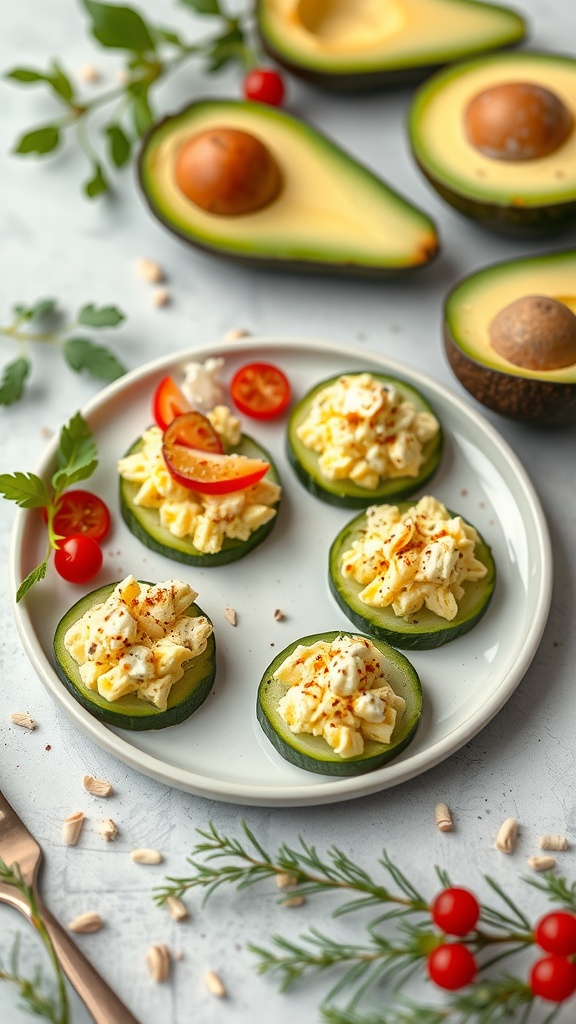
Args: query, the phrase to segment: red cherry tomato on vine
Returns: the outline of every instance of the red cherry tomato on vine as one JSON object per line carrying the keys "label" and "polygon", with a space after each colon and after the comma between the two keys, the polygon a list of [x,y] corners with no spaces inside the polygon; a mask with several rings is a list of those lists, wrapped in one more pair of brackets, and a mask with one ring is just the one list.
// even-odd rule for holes
{"label": "red cherry tomato on vine", "polygon": [[224,450],[220,437],[212,425],[209,419],[200,412],[194,411],[177,416],[164,431],[163,444],[176,444],[221,454]]}
{"label": "red cherry tomato on vine", "polygon": [[59,575],[69,582],[80,584],[91,580],[99,571],[102,565],[103,558],[101,549],[97,541],[90,537],[83,534],[69,536],[63,540],[55,552],[54,559],[55,568]]}
{"label": "red cherry tomato on vine", "polygon": [[252,418],[263,420],[272,419],[285,411],[290,403],[291,391],[288,379],[279,368],[270,363],[254,362],[241,367],[233,377],[230,388],[233,401],[241,413]]}
{"label": "red cherry tomato on vine", "polygon": [[281,106],[285,93],[284,81],[279,73],[272,69],[254,68],[246,76],[243,83],[243,93],[246,99],[267,104],[273,106]]}
{"label": "red cherry tomato on vine", "polygon": [[474,929],[480,916],[480,909],[478,901],[471,891],[463,888],[451,887],[440,892],[433,901],[431,911],[434,923],[447,934],[458,936],[464,936]]}
{"label": "red cherry tomato on vine", "polygon": [[467,947],[460,943],[442,944],[427,957],[427,968],[430,979],[438,986],[449,991],[455,991],[471,983],[477,974],[477,966],[474,956]]}
{"label": "red cherry tomato on vine", "polygon": [[[110,527],[110,513],[105,503],[96,495],[86,490],[71,490],[63,494],[59,501],[53,519],[53,527],[55,534],[64,537],[80,534],[90,537],[97,541],[101,541],[106,535]],[[47,519],[46,510],[43,517]]]}
{"label": "red cherry tomato on vine", "polygon": [[171,376],[166,376],[160,381],[153,398],[153,418],[161,430],[165,431],[175,417],[191,411],[191,407],[181,390]]}
{"label": "red cherry tomato on vine", "polygon": [[546,952],[568,956],[576,954],[576,915],[568,911],[557,911],[546,914],[537,924],[535,928],[535,939],[538,945]]}
{"label": "red cherry tomato on vine", "polygon": [[530,974],[530,987],[534,995],[551,1002],[560,1003],[567,999],[576,992],[576,966],[564,957],[554,954],[535,961]]}

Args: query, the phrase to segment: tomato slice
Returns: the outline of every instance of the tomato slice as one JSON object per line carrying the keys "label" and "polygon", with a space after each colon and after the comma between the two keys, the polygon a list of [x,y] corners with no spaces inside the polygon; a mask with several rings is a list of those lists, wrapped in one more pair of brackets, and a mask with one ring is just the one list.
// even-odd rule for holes
{"label": "tomato slice", "polygon": [[247,488],[261,480],[271,466],[268,462],[235,454],[218,454],[191,448],[177,444],[163,444],[163,453],[166,464],[173,478],[183,486],[204,494],[223,494]]}
{"label": "tomato slice", "polygon": [[163,440],[164,444],[178,444],[183,446],[222,454],[224,450],[221,439],[208,418],[198,411],[192,411],[178,416],[172,421],[165,431]]}
{"label": "tomato slice", "polygon": [[171,376],[166,376],[160,382],[153,397],[153,418],[161,430],[165,431],[175,417],[187,412],[191,411],[191,407],[181,390]]}
{"label": "tomato slice", "polygon": [[[74,535],[84,535],[100,542],[106,535],[110,527],[111,517],[107,506],[98,496],[88,491],[78,489],[65,492],[60,499],[53,520],[54,533],[65,538]],[[43,518],[47,519],[45,509]]]}
{"label": "tomato slice", "polygon": [[291,399],[291,387],[285,374],[275,365],[263,362],[254,362],[241,367],[234,376],[231,383],[231,394],[234,402],[240,412],[255,419],[266,420],[278,416],[287,409]]}

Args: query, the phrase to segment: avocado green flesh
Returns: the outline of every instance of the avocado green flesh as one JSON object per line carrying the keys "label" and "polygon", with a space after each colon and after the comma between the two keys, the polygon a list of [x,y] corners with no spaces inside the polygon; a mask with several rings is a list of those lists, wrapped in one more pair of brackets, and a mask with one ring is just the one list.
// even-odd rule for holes
{"label": "avocado green flesh", "polygon": [[465,356],[493,370],[498,370],[514,377],[553,382],[576,384],[576,364],[551,371],[539,371],[529,370],[508,362],[495,351],[490,343],[489,326],[495,315],[512,302],[529,295],[543,295],[563,301],[576,313],[576,248],[572,250],[500,263],[483,269],[467,277],[452,289],[445,302],[445,328],[449,339]]}
{"label": "avocado green flesh", "polygon": [[[424,461],[417,477],[400,477],[383,479],[375,490],[360,487],[349,479],[329,480],[322,473],[319,467],[319,455],[305,446],[297,436],[297,429],[307,417],[313,400],[319,392],[339,379],[334,377],[320,383],[306,395],[293,407],[289,419],[287,433],[287,452],[289,461],[299,479],[309,492],[318,498],[339,507],[360,508],[388,499],[405,497],[417,491],[437,470],[442,456],[443,442],[442,429],[423,447]],[[405,382],[384,374],[372,373],[373,377],[397,388],[403,399],[412,402],[418,411],[435,412],[418,391]],[[359,373],[363,371],[349,371]]]}
{"label": "avocado green flesh", "polygon": [[437,73],[418,90],[411,106],[408,128],[413,154],[422,171],[440,194],[461,212],[496,229],[507,230],[564,228],[576,212],[576,129],[572,131],[566,140],[555,152],[536,160],[515,161],[495,160],[481,153],[469,142],[465,130],[464,114],[469,102],[485,89],[506,81],[527,81],[556,92],[576,119],[576,61],[568,57],[539,53],[517,52],[484,57]]}
{"label": "avocado green flesh", "polygon": [[367,0],[302,0],[297,4],[282,0],[257,0],[257,24],[263,44],[268,53],[292,71],[326,86],[345,89],[392,84],[413,79],[445,63],[518,43],[525,35],[525,24],[519,15],[503,6],[457,0],[402,0],[394,4],[381,5],[379,22],[375,20],[374,4]]}
{"label": "avocado green flesh", "polygon": [[[159,510],[136,505],[134,499],[140,487],[138,483],[120,478],[120,508],[124,521],[135,537],[152,550],[176,561],[190,565],[207,567],[228,564],[243,557],[265,540],[274,527],[277,515],[254,531],[246,541],[225,537],[221,550],[215,553],[203,552],[194,546],[190,538],[178,538],[160,523]],[[228,450],[228,454],[235,453],[251,458],[265,459],[271,464],[265,478],[279,484],[279,476],[269,454],[251,438],[242,434],[241,443]],[[140,437],[125,454],[135,454],[142,446],[143,442]],[[274,507],[278,509],[278,503]]]}
{"label": "avocado green flesh", "polygon": [[[490,549],[481,537],[475,546],[473,555],[487,567],[487,575],[481,580],[464,583],[465,594],[458,602],[458,612],[455,618],[449,621],[424,608],[406,618],[397,616],[391,607],[375,608],[362,602],[358,596],[365,586],[350,578],[344,578],[340,568],[343,554],[362,533],[366,523],[366,516],[362,514],[349,523],[336,537],[331,547],[329,557],[329,581],[331,591],[339,606],[353,623],[372,637],[377,638],[404,649],[421,650],[436,648],[468,632],[484,614],[492,597],[496,578],[496,568]],[[402,513],[410,507],[409,501],[398,505]]]}
{"label": "avocado green flesh", "polygon": [[371,638],[372,642],[386,658],[385,671],[387,680],[395,693],[406,701],[406,708],[402,717],[397,719],[390,744],[381,744],[366,739],[363,754],[353,758],[343,758],[334,751],[323,737],[304,733],[293,733],[278,713],[278,703],[288,687],[273,678],[273,674],[299,644],[307,647],[320,640],[330,642],[338,637],[359,635],[340,630],[327,633],[310,635],[296,640],[276,656],[265,672],[259,686],[257,700],[257,718],[267,737],[282,757],[304,770],[340,777],[349,777],[369,772],[381,767],[400,753],[415,735],[422,712],[422,690],[419,678],[413,666],[400,652],[379,640]]}
{"label": "avocado green flesh", "polygon": [[[67,630],[96,604],[103,603],[113,591],[117,584],[110,584],[85,596],[66,613],[57,626],[53,644],[56,670],[66,687],[79,703],[95,717],[111,725],[135,731],[159,729],[182,722],[198,709],[210,693],[214,682],[216,670],[215,642],[213,633],[209,637],[205,650],[191,660],[182,677],[170,690],[166,711],[161,711],[150,702],[129,694],[112,702],[108,701],[98,693],[85,687],[79,673],[79,666],[63,644]],[[185,613],[194,617],[206,614],[194,603]]]}
{"label": "avocado green flesh", "polygon": [[[312,126],[265,104],[211,100],[196,103],[155,125],[144,141],[139,160],[140,184],[153,213],[169,228],[188,241],[212,252],[279,267],[321,269],[370,275],[404,270],[429,262],[438,250],[438,239],[433,221]],[[206,130],[227,127],[251,133],[266,145],[279,166],[283,183],[279,196],[267,206],[255,212],[239,216],[225,216],[208,213],[186,198],[175,183],[175,165],[180,148],[193,136]]]}

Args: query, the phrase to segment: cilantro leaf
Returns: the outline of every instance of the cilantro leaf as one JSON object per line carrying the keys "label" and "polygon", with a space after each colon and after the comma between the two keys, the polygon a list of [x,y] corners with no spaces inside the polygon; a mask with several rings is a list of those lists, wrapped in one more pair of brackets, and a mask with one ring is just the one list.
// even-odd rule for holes
{"label": "cilantro leaf", "polygon": [[10,405],[21,399],[24,389],[24,385],[30,371],[30,362],[24,357],[20,357],[5,366],[0,384],[0,405]]}
{"label": "cilantro leaf", "polygon": [[150,28],[142,17],[137,11],[130,7],[98,2],[94,0],[83,0],[84,5],[92,20],[92,34],[104,47],[123,49],[141,53],[155,50],[155,42]]}
{"label": "cilantro leaf", "polygon": [[44,481],[34,473],[17,472],[12,474],[0,474],[0,493],[8,500],[14,501],[22,508],[47,507],[51,502],[51,496],[48,488]]}
{"label": "cilantro leaf", "polygon": [[46,81],[52,88],[56,94],[66,101],[71,102],[74,97],[74,88],[68,76],[60,66],[57,61],[53,61],[51,71],[46,77]]}
{"label": "cilantro leaf", "polygon": [[5,77],[16,81],[22,84],[35,84],[46,81],[47,77],[45,73],[30,68],[18,67],[8,72]]}
{"label": "cilantro leaf", "polygon": [[149,89],[147,85],[146,87],[140,90],[134,98],[132,111],[135,128],[139,136],[143,136],[148,130],[154,121],[154,117],[149,98]]}
{"label": "cilantro leaf", "polygon": [[243,35],[239,27],[234,27],[216,39],[215,39],[208,54],[208,68],[209,72],[214,73],[219,71],[229,63],[242,58],[245,46]]}
{"label": "cilantro leaf", "polygon": [[34,154],[43,155],[52,151],[57,148],[60,140],[60,133],[59,128],[55,125],[46,125],[23,135],[19,140],[13,152],[23,154]]}
{"label": "cilantro leaf", "polygon": [[83,325],[95,328],[108,327],[115,327],[125,319],[125,315],[116,307],[112,306],[106,306],[98,307],[91,303],[82,307],[78,315],[78,322]]}
{"label": "cilantro leaf", "polygon": [[104,346],[97,345],[87,339],[81,338],[72,338],[65,341],[63,348],[64,356],[71,368],[78,372],[85,370],[97,378],[109,382],[114,380],[126,373],[126,368],[109,349]]}
{"label": "cilantro leaf", "polygon": [[45,561],[28,574],[28,575],[22,582],[17,590],[16,599],[17,604],[21,600],[33,585],[45,578],[47,569],[47,562]]}
{"label": "cilantro leaf", "polygon": [[29,319],[39,319],[54,312],[57,306],[57,300],[49,298],[40,300],[33,305],[28,311]]}
{"label": "cilantro leaf", "polygon": [[85,182],[83,187],[86,195],[90,198],[94,198],[109,191],[109,186],[100,164],[96,162],[93,166],[93,176]]}
{"label": "cilantro leaf", "polygon": [[129,160],[131,153],[131,141],[119,124],[111,123],[104,128],[108,139],[108,151],[111,162],[117,167],[121,167]]}
{"label": "cilantro leaf", "polygon": [[192,8],[196,13],[206,15],[222,15],[222,11],[220,5],[219,0],[180,0],[184,5]]}
{"label": "cilantro leaf", "polygon": [[52,484],[57,496],[74,483],[87,478],[93,473],[97,465],[97,448],[88,425],[79,411],[70,420],[61,430],[57,455],[57,462],[58,468],[52,479]]}

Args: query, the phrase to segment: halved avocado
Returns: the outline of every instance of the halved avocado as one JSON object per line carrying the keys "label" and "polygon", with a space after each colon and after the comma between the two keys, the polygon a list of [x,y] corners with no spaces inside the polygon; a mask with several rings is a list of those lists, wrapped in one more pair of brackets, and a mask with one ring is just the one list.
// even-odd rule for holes
{"label": "halved avocado", "polygon": [[531,370],[511,363],[496,352],[490,340],[490,325],[500,311],[514,302],[527,296],[546,296],[562,302],[576,315],[576,249],[497,263],[463,278],[448,294],[444,307],[444,346],[451,368],[462,384],[479,402],[505,416],[535,424],[552,425],[576,422],[576,363],[553,370]]}
{"label": "halved avocado", "polygon": [[502,6],[466,0],[361,0],[257,0],[257,23],[264,49],[279,63],[295,74],[325,88],[344,91],[386,87],[421,79],[444,64],[518,43],[525,35],[525,23],[518,14]]}
{"label": "halved avocado", "polygon": [[[409,135],[414,158],[435,190],[459,212],[493,230],[505,233],[533,234],[565,229],[576,217],[576,60],[566,56],[531,52],[522,52],[491,56],[444,70],[435,75],[418,90],[412,104],[409,117]],[[470,104],[478,97],[511,84],[522,84],[553,95],[564,110],[568,133],[559,145],[545,155],[519,159],[514,151],[517,140],[509,137],[509,154],[489,155],[471,141],[468,123]],[[502,109],[502,117],[513,117],[514,103]],[[541,122],[532,125],[532,129],[546,128]]]}
{"label": "halved avocado", "polygon": [[[144,141],[139,160],[140,185],[151,210],[163,224],[186,241],[212,253],[271,268],[379,276],[404,271],[428,263],[438,251],[438,239],[433,221],[316,129],[283,112],[263,104],[225,100],[206,100],[195,103],[155,125]],[[176,168],[184,148],[199,134],[233,129],[251,135],[264,144],[280,170],[281,189],[262,209],[235,215],[208,212],[186,196],[177,183]]]}

